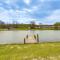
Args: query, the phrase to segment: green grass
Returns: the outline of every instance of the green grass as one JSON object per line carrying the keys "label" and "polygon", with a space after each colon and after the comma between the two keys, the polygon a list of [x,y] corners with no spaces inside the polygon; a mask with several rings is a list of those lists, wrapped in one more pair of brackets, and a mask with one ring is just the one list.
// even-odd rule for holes
{"label": "green grass", "polygon": [[9,45],[9,44],[4,45],[0,45],[0,60],[60,60],[60,42],[55,43],[57,42],[53,43],[46,43],[32,44],[13,44]]}
{"label": "green grass", "polygon": [[[10,29],[10,30],[57,30],[57,29],[54,29],[54,28],[34,28],[34,29],[29,29],[29,28],[13,28],[13,29]],[[2,29],[2,28],[0,28],[0,31],[6,31],[6,30],[9,30],[7,28],[4,28]],[[59,30],[59,29],[58,30]]]}

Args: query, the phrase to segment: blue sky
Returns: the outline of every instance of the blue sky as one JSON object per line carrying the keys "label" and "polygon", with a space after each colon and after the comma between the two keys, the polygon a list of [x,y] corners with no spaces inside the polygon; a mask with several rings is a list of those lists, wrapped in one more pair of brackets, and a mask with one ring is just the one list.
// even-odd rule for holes
{"label": "blue sky", "polygon": [[39,23],[46,24],[54,24],[56,22],[60,22],[60,0],[0,0],[0,20],[1,20],[7,23],[12,23],[12,21],[17,21],[19,23],[30,23],[30,21],[35,21],[38,25]]}

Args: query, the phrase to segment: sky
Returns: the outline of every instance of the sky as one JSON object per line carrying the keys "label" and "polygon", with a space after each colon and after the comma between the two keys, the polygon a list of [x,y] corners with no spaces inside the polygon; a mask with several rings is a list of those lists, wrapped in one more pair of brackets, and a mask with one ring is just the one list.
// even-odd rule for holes
{"label": "sky", "polygon": [[6,23],[12,23],[14,20],[14,22],[17,21],[19,23],[30,23],[31,21],[35,21],[37,25],[38,24],[40,23],[45,24],[54,24],[56,22],[60,22],[60,0],[0,0],[0,20],[4,21]]}

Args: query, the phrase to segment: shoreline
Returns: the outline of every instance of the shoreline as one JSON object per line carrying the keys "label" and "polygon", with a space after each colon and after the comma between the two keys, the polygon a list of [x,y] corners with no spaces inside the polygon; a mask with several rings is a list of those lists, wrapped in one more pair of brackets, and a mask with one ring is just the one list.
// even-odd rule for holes
{"label": "shoreline", "polygon": [[1,45],[29,45],[32,44],[30,45],[34,44],[38,44],[36,45],[41,44],[49,44],[53,43],[51,44],[58,43],[56,44],[60,43],[60,41],[56,41],[54,42],[45,42],[33,43],[24,43],[26,44],[22,43],[12,43],[0,44]]}
{"label": "shoreline", "polygon": [[[0,31],[11,31],[18,30],[16,31],[21,30],[56,30],[54,29],[0,29]],[[57,31],[58,31],[58,30],[57,29]]]}

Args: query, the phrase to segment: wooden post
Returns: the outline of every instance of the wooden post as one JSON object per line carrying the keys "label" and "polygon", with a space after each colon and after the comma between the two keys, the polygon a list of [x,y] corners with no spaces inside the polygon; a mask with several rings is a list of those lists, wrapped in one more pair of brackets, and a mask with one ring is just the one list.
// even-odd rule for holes
{"label": "wooden post", "polygon": [[24,45],[25,43],[25,37],[24,39]]}
{"label": "wooden post", "polygon": [[34,35],[35,41],[36,39],[36,35]]}
{"label": "wooden post", "polygon": [[37,41],[39,44],[39,35],[37,33]]}
{"label": "wooden post", "polygon": [[28,35],[26,37],[28,40]]}

